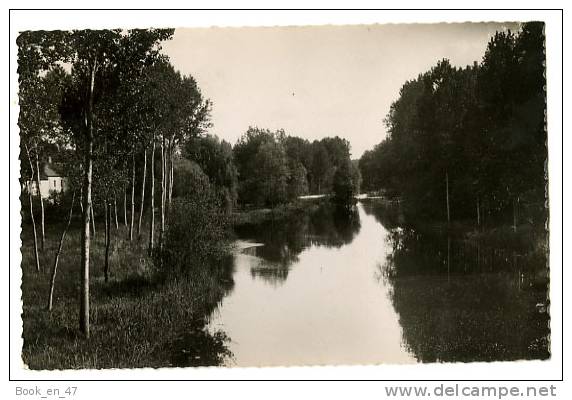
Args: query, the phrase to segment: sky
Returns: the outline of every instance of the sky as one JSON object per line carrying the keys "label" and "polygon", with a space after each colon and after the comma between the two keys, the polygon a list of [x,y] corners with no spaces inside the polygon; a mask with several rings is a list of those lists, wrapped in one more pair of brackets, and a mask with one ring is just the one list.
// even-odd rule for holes
{"label": "sky", "polygon": [[351,143],[352,158],[359,158],[364,152],[383,140],[387,133],[383,122],[392,102],[398,98],[400,88],[405,82],[428,70],[440,60],[447,57],[454,66],[465,66],[481,60],[490,37],[498,30],[509,28],[515,31],[519,25],[512,23],[485,23],[445,24],[403,24],[336,26],[214,28],[198,28],[176,29],[173,39],[163,44],[163,52],[169,56],[176,69],[195,78],[205,97],[213,101],[211,133],[234,144],[250,125],[273,130],[282,128],[288,134],[312,140],[338,135]]}

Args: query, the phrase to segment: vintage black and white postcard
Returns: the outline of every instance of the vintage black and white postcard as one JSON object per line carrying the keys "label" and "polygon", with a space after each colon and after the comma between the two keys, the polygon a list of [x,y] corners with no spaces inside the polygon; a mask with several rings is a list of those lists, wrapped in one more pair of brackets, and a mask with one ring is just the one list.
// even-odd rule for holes
{"label": "vintage black and white postcard", "polygon": [[460,366],[550,365],[560,359],[560,332],[555,332],[553,292],[560,287],[561,265],[551,265],[552,178],[548,164],[551,135],[558,141],[562,133],[548,123],[549,109],[551,56],[548,37],[554,30],[546,15],[506,14],[475,20],[451,19],[405,22],[398,16],[358,21],[341,18],[297,23],[258,19],[254,25],[237,12],[236,24],[197,24],[180,17],[169,24],[148,14],[140,23],[121,14],[112,23],[26,25],[22,19],[13,33],[15,118],[9,131],[19,180],[11,212],[20,243],[9,269],[19,283],[10,288],[21,292],[20,335],[16,343],[22,369],[34,371],[107,370],[137,374],[137,369],[152,368],[162,374],[198,367],[373,366],[412,370],[428,364]]}

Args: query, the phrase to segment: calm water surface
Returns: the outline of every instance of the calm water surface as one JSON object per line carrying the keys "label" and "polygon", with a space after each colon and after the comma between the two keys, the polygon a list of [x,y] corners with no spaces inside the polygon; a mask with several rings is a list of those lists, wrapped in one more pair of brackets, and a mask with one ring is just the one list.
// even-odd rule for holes
{"label": "calm water surface", "polygon": [[522,255],[459,242],[442,236],[425,236],[403,229],[387,208],[373,203],[359,203],[351,214],[341,214],[326,206],[310,206],[308,211],[289,218],[235,228],[242,248],[234,257],[234,288],[211,316],[208,329],[212,332],[223,331],[229,339],[227,345],[233,355],[226,363],[233,366],[405,363],[443,361],[499,360],[548,357],[548,318],[545,306],[546,288],[543,260],[523,259]]}

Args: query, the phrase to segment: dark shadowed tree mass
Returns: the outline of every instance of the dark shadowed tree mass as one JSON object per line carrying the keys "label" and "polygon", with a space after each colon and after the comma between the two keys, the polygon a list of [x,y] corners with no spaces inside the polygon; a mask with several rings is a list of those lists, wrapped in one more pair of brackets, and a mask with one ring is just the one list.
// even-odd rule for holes
{"label": "dark shadowed tree mass", "polygon": [[393,103],[386,119],[388,137],[373,149],[364,153],[359,162],[365,190],[374,191],[383,189],[386,194],[400,197],[409,213],[427,219],[447,221],[472,218],[479,225],[485,221],[510,221],[516,228],[520,214],[540,223],[545,220],[545,165],[547,154],[544,120],[545,101],[544,54],[543,23],[526,23],[519,32],[497,32],[490,41],[481,62],[464,68],[452,67],[448,60],[442,60],[430,70],[405,83],[401,89],[399,98]]}

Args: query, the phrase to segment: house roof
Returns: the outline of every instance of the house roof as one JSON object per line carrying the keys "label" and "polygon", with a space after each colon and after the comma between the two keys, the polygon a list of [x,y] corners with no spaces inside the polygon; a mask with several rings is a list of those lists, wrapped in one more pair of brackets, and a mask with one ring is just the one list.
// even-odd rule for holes
{"label": "house roof", "polygon": [[44,163],[41,169],[41,173],[40,176],[41,180],[45,180],[49,178],[50,177],[61,177],[65,176],[60,172],[59,173],[59,169],[56,165],[48,163]]}

